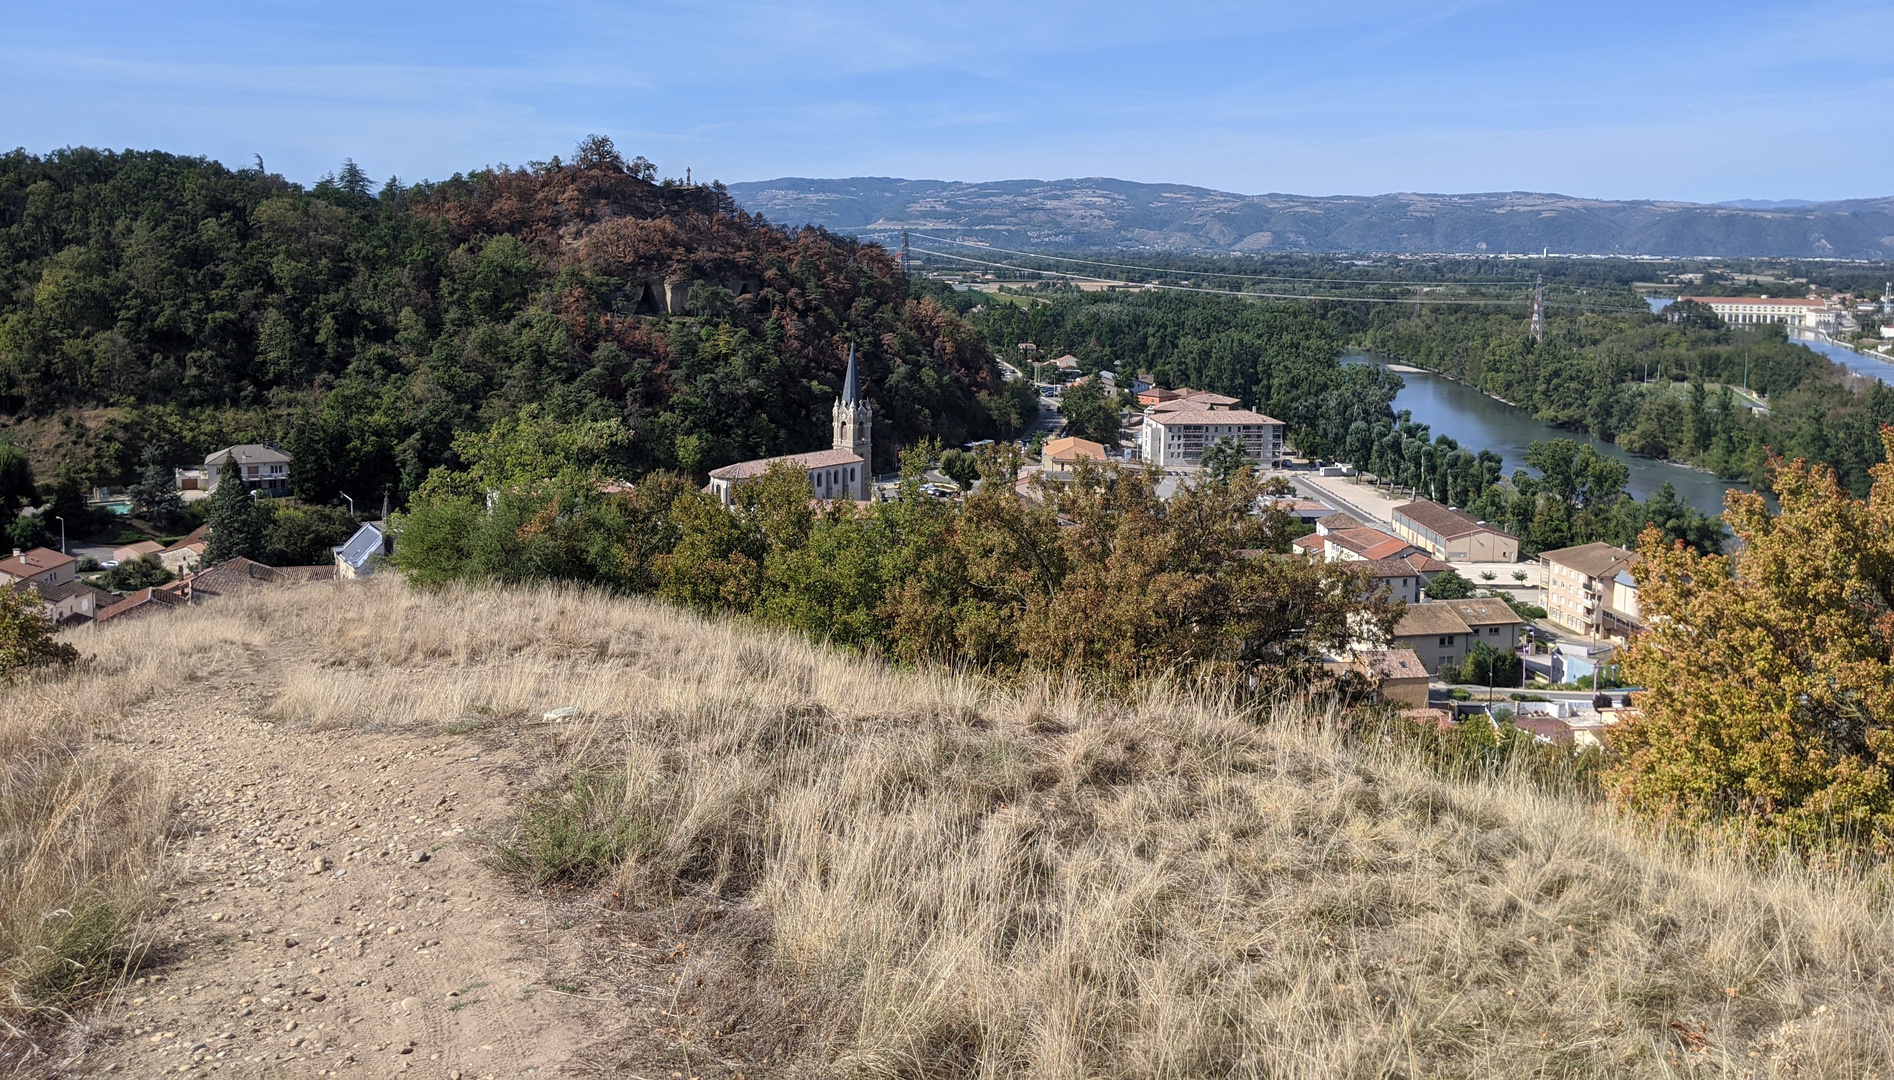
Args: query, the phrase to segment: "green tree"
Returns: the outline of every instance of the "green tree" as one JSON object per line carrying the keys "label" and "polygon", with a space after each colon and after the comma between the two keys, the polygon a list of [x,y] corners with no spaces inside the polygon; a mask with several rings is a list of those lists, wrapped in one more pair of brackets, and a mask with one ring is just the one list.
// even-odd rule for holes
{"label": "green tree", "polygon": [[262,533],[263,554],[260,560],[274,566],[304,566],[332,563],[333,549],[354,533],[358,525],[354,517],[341,507],[310,506],[283,500],[273,500],[264,513],[266,520]]}
{"label": "green tree", "polygon": [[1461,666],[1459,682],[1476,685],[1511,688],[1521,686],[1523,675],[1523,662],[1517,654],[1496,649],[1485,642],[1477,642],[1470,651]]}
{"label": "green tree", "polygon": [[1115,400],[1105,394],[1096,378],[1089,378],[1066,387],[1061,399],[1061,411],[1065,419],[1065,434],[1098,442],[1108,447],[1116,447],[1121,431],[1120,411]]}
{"label": "green tree", "polygon": [[13,680],[24,670],[41,666],[72,663],[78,659],[77,650],[69,644],[55,639],[56,626],[47,614],[43,603],[36,594],[22,590],[0,590],[0,679]]}
{"label": "green tree", "polygon": [[156,445],[148,445],[141,453],[139,479],[129,490],[134,510],[152,524],[162,529],[168,528],[183,516],[184,504],[175,486],[173,472],[165,463],[162,452]]}
{"label": "green tree", "polygon": [[979,462],[976,455],[962,450],[955,449],[946,451],[942,456],[940,466],[941,472],[957,483],[963,491],[971,490],[979,475]]}
{"label": "green tree", "polygon": [[[1779,514],[1758,494],[1731,495],[1725,513],[1742,549],[1740,559],[1704,554],[1649,527],[1640,539],[1640,604],[1647,630],[1631,644],[1622,667],[1630,684],[1643,686],[1613,741],[1617,759],[1607,778],[1618,800],[1640,811],[1689,823],[1726,819],[1762,835],[1805,845],[1853,839],[1884,853],[1894,849],[1894,627],[1888,613],[1894,592],[1894,465],[1878,464],[1868,500],[1849,497],[1831,468],[1778,460],[1772,469]],[[1894,428],[1882,429],[1884,447],[1894,453]]]}
{"label": "green tree", "polygon": [[222,465],[220,482],[207,501],[206,522],[209,526],[204,562],[210,565],[241,557],[260,561],[264,554],[263,521],[255,500],[242,481],[240,469],[233,456],[226,456]]}
{"label": "green tree", "polygon": [[1215,441],[1203,451],[1199,462],[1212,482],[1226,483],[1242,471],[1252,468],[1246,456],[1242,442],[1234,437],[1227,437]]}
{"label": "green tree", "polygon": [[435,588],[472,577],[468,570],[469,548],[472,535],[484,516],[481,501],[472,497],[442,495],[418,500],[394,522],[401,536],[392,559],[407,581],[417,586]]}
{"label": "green tree", "polygon": [[0,442],[0,532],[8,530],[13,524],[23,503],[30,503],[37,495],[30,461],[24,452],[8,443]]}
{"label": "green tree", "polygon": [[1449,600],[1464,599],[1472,596],[1475,587],[1472,582],[1450,567],[1435,575],[1425,586],[1425,592],[1428,598],[1434,600]]}
{"label": "green tree", "polygon": [[99,587],[122,594],[170,582],[175,578],[155,557],[148,555],[121,564],[105,572],[98,580]]}

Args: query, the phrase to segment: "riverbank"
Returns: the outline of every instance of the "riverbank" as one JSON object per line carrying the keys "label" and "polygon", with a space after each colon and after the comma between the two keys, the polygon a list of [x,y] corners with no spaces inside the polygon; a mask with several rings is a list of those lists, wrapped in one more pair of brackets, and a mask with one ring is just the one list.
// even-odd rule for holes
{"label": "riverbank", "polygon": [[[1471,451],[1490,450],[1501,456],[1505,473],[1526,467],[1526,452],[1532,443],[1564,438],[1594,448],[1598,453],[1623,463],[1628,471],[1628,489],[1634,497],[1645,501],[1668,481],[1680,497],[1705,514],[1721,514],[1727,490],[1754,490],[1747,484],[1717,479],[1714,473],[1695,466],[1639,456],[1583,432],[1565,430],[1539,420],[1527,410],[1451,376],[1408,365],[1400,365],[1404,385],[1392,404],[1396,412],[1406,410],[1416,422],[1426,424],[1435,435],[1447,435]],[[1343,356],[1343,363],[1368,364],[1393,369],[1394,361],[1353,349]]]}
{"label": "riverbank", "polygon": [[1885,355],[1865,352],[1818,333],[1811,335],[1793,334],[1790,339],[1807,347],[1847,370],[1852,375],[1894,385],[1894,360]]}

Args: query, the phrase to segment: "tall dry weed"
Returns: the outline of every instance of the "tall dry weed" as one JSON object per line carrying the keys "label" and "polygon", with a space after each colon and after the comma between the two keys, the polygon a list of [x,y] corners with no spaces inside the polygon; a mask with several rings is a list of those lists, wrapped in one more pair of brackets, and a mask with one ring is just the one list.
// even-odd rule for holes
{"label": "tall dry weed", "polygon": [[[381,582],[277,614],[279,629],[328,643],[291,680],[276,709],[287,722],[445,725],[485,717],[519,721],[510,737],[559,743],[543,780],[555,799],[566,776],[611,773],[605,821],[637,823],[638,841],[606,887],[635,908],[712,902],[766,932],[772,978],[828,1015],[780,1066],[831,1075],[963,1077],[1889,1075],[1894,1069],[1889,913],[1879,878],[1826,875],[1663,843],[1600,809],[1512,778],[1447,780],[1400,751],[1339,735],[1335,716],[1289,708],[1261,715],[1161,685],[1133,703],[1093,700],[1070,684],[1007,685],[941,671],[894,671],[859,657],[635,602],[559,590],[418,594]],[[584,710],[577,724],[535,727],[539,712],[568,704]],[[678,975],[717,981],[712,960],[688,961]]]}
{"label": "tall dry weed", "polygon": [[252,611],[203,611],[178,620],[129,620],[70,635],[85,659],[71,671],[41,672],[0,687],[0,1018],[17,1031],[110,985],[140,948],[136,925],[153,893],[152,875],[168,826],[171,797],[162,774],[142,764],[118,726],[128,708],[187,678],[207,650],[233,647],[259,634]]}

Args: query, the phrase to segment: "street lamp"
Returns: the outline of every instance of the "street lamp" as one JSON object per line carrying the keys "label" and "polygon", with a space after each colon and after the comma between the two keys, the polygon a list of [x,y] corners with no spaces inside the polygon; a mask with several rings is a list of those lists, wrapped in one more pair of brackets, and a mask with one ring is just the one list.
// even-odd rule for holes
{"label": "street lamp", "polygon": [[351,518],[355,518],[356,514],[355,505],[351,497],[342,492],[338,492],[339,496],[346,500],[349,506]]}
{"label": "street lamp", "polygon": [[61,523],[61,555],[67,554],[66,522],[63,516],[59,516],[55,515],[56,519]]}

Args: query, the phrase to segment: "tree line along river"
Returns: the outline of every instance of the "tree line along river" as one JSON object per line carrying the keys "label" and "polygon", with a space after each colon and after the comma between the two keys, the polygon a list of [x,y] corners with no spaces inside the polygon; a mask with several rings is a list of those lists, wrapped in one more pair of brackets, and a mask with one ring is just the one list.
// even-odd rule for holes
{"label": "tree line along river", "polygon": [[1705,513],[1720,514],[1727,489],[1752,490],[1744,483],[1721,480],[1712,473],[1666,461],[1634,455],[1613,444],[1584,433],[1558,428],[1535,419],[1529,412],[1504,403],[1455,380],[1359,352],[1346,353],[1342,362],[1395,367],[1404,385],[1392,404],[1395,411],[1407,410],[1415,422],[1427,424],[1434,435],[1446,435],[1471,451],[1490,450],[1504,458],[1506,474],[1523,467],[1527,448],[1533,442],[1564,438],[1595,447],[1602,454],[1625,463],[1629,470],[1628,489],[1633,496],[1644,501],[1668,480],[1679,496]]}

